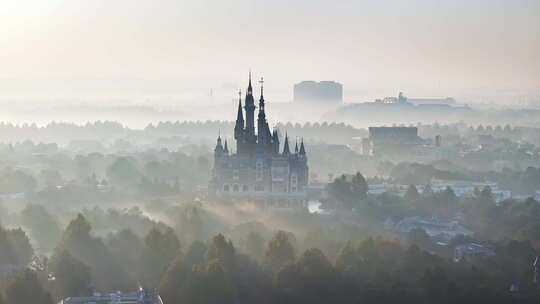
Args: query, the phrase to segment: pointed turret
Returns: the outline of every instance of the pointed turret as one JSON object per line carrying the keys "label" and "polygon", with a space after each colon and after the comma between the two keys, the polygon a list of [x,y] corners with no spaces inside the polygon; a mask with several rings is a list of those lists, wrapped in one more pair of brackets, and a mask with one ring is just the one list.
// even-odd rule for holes
{"label": "pointed turret", "polygon": [[268,124],[266,120],[265,109],[265,104],[263,92],[263,87],[264,81],[262,77],[260,81],[261,85],[261,95],[259,101],[259,107],[257,127],[258,137],[258,144],[262,144],[265,145],[270,143],[272,134],[271,136],[270,130]]}
{"label": "pointed turret", "polygon": [[235,138],[238,141],[242,141],[244,132],[244,121],[242,108],[241,91],[239,91],[239,99],[236,122],[234,130]]}
{"label": "pointed turret", "polygon": [[252,89],[251,74],[251,70],[249,73],[249,79],[248,88],[246,93],[244,107],[246,114],[245,134],[245,138],[246,142],[251,143],[255,143],[256,139],[255,134],[255,122],[254,118],[255,104]]}
{"label": "pointed turret", "polygon": [[229,153],[227,141],[226,139],[224,145],[224,150],[225,154],[227,154],[228,156]]}
{"label": "pointed turret", "polygon": [[216,155],[221,154],[223,151],[222,140],[220,135],[219,134],[217,141],[214,151]]}
{"label": "pointed turret", "polygon": [[299,150],[298,149],[298,142],[296,138],[295,149],[295,154],[298,154]]}
{"label": "pointed turret", "polygon": [[278,132],[275,128],[275,130],[273,130],[272,137],[272,142],[275,143],[277,143],[275,142],[279,143],[279,139]]}
{"label": "pointed turret", "polygon": [[259,102],[259,117],[261,114],[265,114],[265,105],[263,89],[264,80],[261,76],[260,84],[261,82],[261,92]]}
{"label": "pointed turret", "polygon": [[274,129],[272,135],[272,143],[274,146],[274,152],[275,154],[279,154],[279,149],[280,145],[278,132],[277,129]]}
{"label": "pointed turret", "polygon": [[251,82],[252,77],[251,70],[249,72],[249,78],[248,87],[247,94],[252,94],[252,80]]}
{"label": "pointed turret", "polygon": [[302,138],[299,152],[300,156],[305,156],[306,154],[305,148],[304,145],[303,138]]}
{"label": "pointed turret", "polygon": [[288,156],[290,155],[290,151],[288,137],[287,133],[285,137],[284,144],[283,154],[284,156]]}

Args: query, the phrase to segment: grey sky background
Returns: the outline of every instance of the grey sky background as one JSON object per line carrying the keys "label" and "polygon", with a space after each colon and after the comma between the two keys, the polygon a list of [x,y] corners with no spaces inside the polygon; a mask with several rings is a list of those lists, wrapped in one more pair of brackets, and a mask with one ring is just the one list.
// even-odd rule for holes
{"label": "grey sky background", "polygon": [[232,98],[238,87],[244,87],[247,71],[251,68],[256,76],[264,75],[269,93],[284,101],[291,99],[293,83],[303,80],[337,80],[345,84],[345,96],[349,101],[369,100],[402,90],[410,95],[479,96],[503,96],[506,103],[534,100],[540,89],[540,0],[474,0],[440,1],[430,0],[386,1],[260,0],[196,1],[148,0],[1,0],[0,5],[0,98],[47,99],[49,103],[72,98],[122,98],[140,100],[147,98],[205,100],[212,94],[214,98]]}

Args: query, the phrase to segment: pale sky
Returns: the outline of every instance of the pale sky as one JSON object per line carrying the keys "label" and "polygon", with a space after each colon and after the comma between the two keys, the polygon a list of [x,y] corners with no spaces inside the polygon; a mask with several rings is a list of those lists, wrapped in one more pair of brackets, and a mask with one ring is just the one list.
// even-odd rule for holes
{"label": "pale sky", "polygon": [[472,89],[533,91],[540,89],[540,0],[396,0],[392,1],[306,0],[192,0],[0,0],[0,97],[25,95],[38,96],[125,96],[151,94],[168,94],[215,89],[232,92],[245,83],[247,71],[251,68],[257,76],[265,75],[267,89],[281,96],[292,95],[292,84],[302,80],[335,80],[344,83],[346,96],[353,98],[371,90],[431,90],[443,94]]}

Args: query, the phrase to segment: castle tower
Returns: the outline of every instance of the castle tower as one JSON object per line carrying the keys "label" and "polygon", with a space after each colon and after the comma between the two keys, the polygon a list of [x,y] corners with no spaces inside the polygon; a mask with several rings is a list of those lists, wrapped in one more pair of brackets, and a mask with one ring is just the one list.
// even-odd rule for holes
{"label": "castle tower", "polygon": [[273,153],[277,155],[278,153],[279,155],[279,149],[280,145],[278,132],[275,128],[272,135],[272,142],[274,149],[273,148]]}
{"label": "castle tower", "polygon": [[271,134],[266,120],[265,107],[265,103],[263,91],[263,87],[264,81],[262,77],[260,81],[261,85],[261,93],[259,101],[259,108],[257,125],[258,141],[258,145],[265,145],[270,144],[271,140]]}
{"label": "castle tower", "polygon": [[254,120],[255,106],[252,87],[251,76],[251,70],[249,76],[249,81],[248,88],[246,94],[245,100],[245,104],[244,108],[246,113],[245,136],[245,141],[249,143],[255,143],[256,141]]}
{"label": "castle tower", "polygon": [[283,155],[285,156],[289,156],[290,154],[290,150],[289,146],[288,135],[286,134],[284,142]]}
{"label": "castle tower", "polygon": [[239,100],[237,113],[237,117],[234,130],[234,137],[237,143],[237,151],[243,152],[244,150],[245,136],[244,121],[242,108],[241,91],[239,91]]}

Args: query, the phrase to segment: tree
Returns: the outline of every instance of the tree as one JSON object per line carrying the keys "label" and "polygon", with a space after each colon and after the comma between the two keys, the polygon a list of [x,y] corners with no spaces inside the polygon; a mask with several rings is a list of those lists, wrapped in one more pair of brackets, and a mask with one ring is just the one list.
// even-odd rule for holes
{"label": "tree", "polygon": [[206,298],[205,303],[212,304],[230,304],[234,303],[234,291],[232,282],[230,281],[230,277],[228,276],[220,263],[216,261],[209,263],[206,272],[206,276],[205,285],[207,289]]}
{"label": "tree", "polygon": [[409,186],[404,196],[405,200],[410,203],[416,203],[420,200],[420,196],[417,189],[415,185],[409,185]]}
{"label": "tree", "polygon": [[90,268],[86,265],[72,256],[64,249],[56,258],[52,270],[56,278],[55,283],[56,295],[58,299],[63,299],[67,297],[74,297],[87,296],[91,295],[92,291]]}
{"label": "tree", "polygon": [[15,253],[14,255],[13,249],[10,242],[7,231],[0,226],[0,264],[15,264],[16,260]]}
{"label": "tree", "polygon": [[131,276],[135,279],[137,275],[137,269],[141,253],[143,251],[144,245],[143,241],[130,229],[124,229],[117,233],[109,235],[106,242],[107,246],[110,251],[123,267],[123,268],[127,270]]}
{"label": "tree", "polygon": [[187,266],[183,258],[180,254],[176,258],[167,271],[163,277],[161,281],[159,291],[164,303],[181,303],[180,291],[182,287],[185,283],[189,276],[191,267]]}
{"label": "tree", "polygon": [[352,178],[351,185],[352,195],[361,199],[365,199],[368,191],[368,185],[363,175],[359,172],[357,172]]}
{"label": "tree", "polygon": [[36,251],[44,253],[49,253],[59,241],[62,234],[59,224],[56,218],[50,213],[47,210],[44,206],[35,204],[29,204],[21,211],[20,215],[21,223],[27,228],[32,239],[36,242],[37,246]]}
{"label": "tree", "polygon": [[329,198],[333,199],[346,205],[347,208],[352,208],[352,204],[353,204],[352,200],[351,185],[346,179],[345,175],[341,175],[341,176],[335,179],[327,186]]}
{"label": "tree", "polygon": [[330,198],[337,201],[341,202],[347,209],[352,209],[356,207],[359,201],[366,198],[368,190],[368,185],[365,179],[359,171],[356,174],[352,176],[350,182],[345,175],[342,175],[334,180],[334,181],[327,186],[327,190]]}
{"label": "tree", "polygon": [[148,288],[154,288],[158,286],[162,276],[166,271],[171,263],[180,253],[180,243],[174,232],[171,228],[167,228],[164,233],[154,227],[145,238],[144,243],[145,243],[141,258],[140,265],[141,267],[139,275],[144,286]]}
{"label": "tree", "polygon": [[288,234],[280,229],[268,243],[265,255],[265,264],[273,271],[277,273],[285,264],[293,262],[295,258],[295,251]]}
{"label": "tree", "polygon": [[251,230],[247,236],[245,244],[245,252],[250,256],[256,260],[259,261],[263,258],[265,241],[263,237],[259,234],[255,232],[252,231]]}
{"label": "tree", "polygon": [[9,217],[9,211],[4,205],[3,201],[1,199],[0,202],[0,225],[1,225],[7,221]]}
{"label": "tree", "polygon": [[357,257],[355,248],[352,245],[350,241],[348,241],[344,247],[343,247],[338,256],[336,260],[336,267],[342,271],[345,271],[354,266],[357,262]]}
{"label": "tree", "polygon": [[93,281],[97,289],[118,290],[124,290],[137,283],[131,281],[126,271],[121,264],[109,250],[101,238],[98,238],[91,235],[92,228],[84,216],[78,214],[77,218],[71,221],[68,225],[51,259],[54,265],[64,250],[65,250],[76,259],[80,261],[91,268]]}
{"label": "tree", "polygon": [[208,247],[207,255],[208,257],[208,261],[214,260],[218,261],[226,272],[230,272],[234,270],[235,266],[235,248],[230,240],[227,241],[222,234],[217,234],[219,235],[213,237]]}
{"label": "tree", "polygon": [[341,290],[343,289],[338,272],[319,249],[314,248],[306,250],[296,263],[284,266],[279,272],[276,277],[276,285],[282,292],[278,301],[289,303],[341,303],[345,293]]}
{"label": "tree", "polygon": [[53,302],[50,294],[46,292],[40,283],[36,274],[32,270],[27,270],[19,276],[10,284],[8,286],[5,293],[6,297],[6,302],[10,304],[20,303],[29,304],[52,304]]}
{"label": "tree", "polygon": [[429,250],[431,249],[433,244],[431,239],[424,229],[420,228],[413,228],[408,234],[408,240],[410,244],[412,244],[416,245],[425,250]]}
{"label": "tree", "polygon": [[183,236],[183,242],[190,243],[199,240],[203,239],[203,222],[201,216],[201,209],[197,206],[188,206],[181,211],[179,219],[176,226],[176,230]]}
{"label": "tree", "polygon": [[434,192],[430,184],[427,184],[424,188],[422,192],[422,197],[429,199],[430,199],[434,196]]}
{"label": "tree", "polygon": [[22,266],[26,266],[30,261],[34,254],[34,250],[31,245],[28,237],[22,229],[18,228],[18,229],[7,230],[7,237],[9,241],[12,251],[14,255],[16,264]]}
{"label": "tree", "polygon": [[186,254],[184,261],[188,267],[192,267],[196,265],[202,265],[205,261],[205,256],[207,251],[207,247],[206,244],[200,241],[194,241],[190,246]]}
{"label": "tree", "polygon": [[234,303],[234,290],[231,278],[224,270],[219,262],[215,260],[210,262],[207,266],[194,267],[183,285],[179,286],[179,301],[172,303],[210,304],[230,304]]}
{"label": "tree", "polygon": [[134,187],[139,183],[141,178],[141,174],[137,168],[134,164],[133,161],[125,157],[121,157],[116,159],[107,170],[107,179],[114,185],[129,189]]}
{"label": "tree", "polygon": [[441,208],[446,211],[450,210],[456,206],[457,202],[457,197],[455,193],[451,187],[447,186],[443,191],[439,193],[438,198],[439,203]]}

